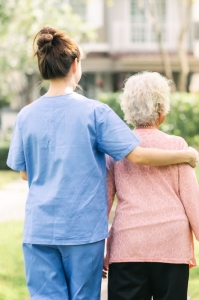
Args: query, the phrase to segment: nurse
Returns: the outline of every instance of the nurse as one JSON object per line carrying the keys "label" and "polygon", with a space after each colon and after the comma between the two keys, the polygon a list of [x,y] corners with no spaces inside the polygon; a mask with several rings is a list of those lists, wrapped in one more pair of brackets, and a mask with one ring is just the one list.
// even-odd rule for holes
{"label": "nurse", "polygon": [[23,179],[28,180],[29,190],[26,206],[23,241],[23,246],[26,274],[26,279],[31,299],[36,300],[63,300],[78,300],[82,299],[99,300],[103,264],[104,240],[108,237],[107,214],[107,202],[105,153],[117,161],[125,157],[135,164],[146,164],[152,166],[160,166],[186,162],[195,167],[198,155],[194,150],[168,151],[143,148],[139,147],[140,141],[117,115],[107,106],[97,101],[86,98],[74,92],[81,77],[81,60],[79,46],[62,31],[46,25],[36,36],[34,42],[36,46],[35,51],[38,61],[38,67],[43,79],[49,80],[50,84],[47,93],[20,111],[17,118],[11,144],[7,163],[9,167],[20,172]]}

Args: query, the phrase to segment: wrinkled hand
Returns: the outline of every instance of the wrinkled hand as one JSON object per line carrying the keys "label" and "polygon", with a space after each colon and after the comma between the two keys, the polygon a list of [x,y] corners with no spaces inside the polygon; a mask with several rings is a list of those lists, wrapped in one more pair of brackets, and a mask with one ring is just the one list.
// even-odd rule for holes
{"label": "wrinkled hand", "polygon": [[105,279],[107,278],[108,270],[108,266],[104,264],[103,267],[103,269],[102,278]]}
{"label": "wrinkled hand", "polygon": [[193,148],[192,147],[188,147],[188,150],[186,151],[190,151],[192,158],[193,159],[189,162],[190,166],[192,166],[194,169],[197,165],[199,160],[199,155],[198,151],[197,151]]}

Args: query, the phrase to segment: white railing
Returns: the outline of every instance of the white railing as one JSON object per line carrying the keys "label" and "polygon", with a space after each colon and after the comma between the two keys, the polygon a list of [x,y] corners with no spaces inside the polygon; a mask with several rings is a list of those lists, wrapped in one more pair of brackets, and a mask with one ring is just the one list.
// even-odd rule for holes
{"label": "white railing", "polygon": [[[156,34],[155,34],[154,30],[151,25],[146,22],[144,23],[138,23],[118,22],[114,22],[112,25],[111,49],[114,53],[114,51],[120,52],[136,50],[134,51],[157,51],[158,47]],[[175,24],[170,24],[168,23],[162,26],[163,36],[163,42],[167,50],[175,50],[177,45],[177,41],[179,26]]]}

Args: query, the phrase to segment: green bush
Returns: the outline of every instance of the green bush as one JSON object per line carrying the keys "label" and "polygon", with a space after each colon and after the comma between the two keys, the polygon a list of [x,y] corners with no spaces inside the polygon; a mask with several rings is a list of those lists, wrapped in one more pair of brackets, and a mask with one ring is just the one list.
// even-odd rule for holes
{"label": "green bush", "polygon": [[9,147],[0,147],[0,170],[4,170],[9,169],[9,168],[6,163],[8,154]]}
{"label": "green bush", "polygon": [[117,114],[121,119],[124,119],[124,114],[120,107],[120,97],[121,93],[117,92],[115,93],[104,93],[100,94],[99,100],[104,103],[110,106]]}
{"label": "green bush", "polygon": [[182,136],[186,140],[188,144],[192,145],[199,146],[199,95],[197,94],[180,93],[176,93],[171,95],[171,108],[169,113],[161,129],[165,132],[171,134]]}
{"label": "green bush", "polygon": [[[160,129],[169,134],[181,136],[187,141],[189,145],[199,146],[199,94],[181,93],[175,93],[171,95],[171,108],[169,113],[167,116],[165,121]],[[100,95],[100,101],[107,104],[123,119],[124,115],[121,110],[119,101],[120,93],[112,93],[108,94],[104,94]]]}
{"label": "green bush", "polygon": [[[179,93],[175,93],[171,95],[171,108],[169,113],[165,121],[160,129],[167,133],[182,136],[186,140],[189,145],[199,146],[199,94]],[[106,93],[101,94],[99,98],[103,103],[107,104],[118,114],[121,119],[124,119],[124,115],[120,107],[120,92],[116,93]],[[9,169],[6,164],[7,157],[8,153],[8,142],[0,147],[0,169],[3,170]]]}

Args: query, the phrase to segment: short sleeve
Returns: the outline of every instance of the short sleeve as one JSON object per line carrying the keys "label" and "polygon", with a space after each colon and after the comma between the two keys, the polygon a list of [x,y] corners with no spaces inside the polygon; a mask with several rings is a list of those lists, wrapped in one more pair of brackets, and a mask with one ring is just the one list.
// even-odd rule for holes
{"label": "short sleeve", "polygon": [[137,137],[127,125],[117,116],[115,112],[106,105],[102,107],[98,107],[96,110],[96,116],[97,138],[97,144],[99,151],[103,152],[107,154],[112,157],[115,161],[119,161],[127,155],[132,151],[140,144],[140,140]]}
{"label": "short sleeve", "polygon": [[23,143],[21,133],[19,126],[19,121],[17,118],[15,125],[12,136],[12,138],[8,155],[7,164],[11,169],[18,171],[26,171],[26,167],[24,154]]}

